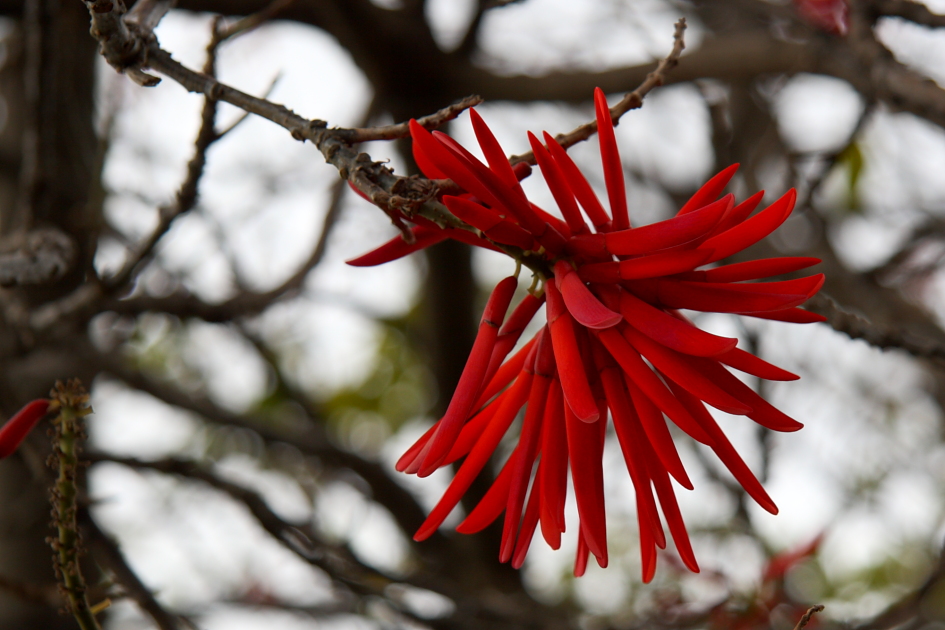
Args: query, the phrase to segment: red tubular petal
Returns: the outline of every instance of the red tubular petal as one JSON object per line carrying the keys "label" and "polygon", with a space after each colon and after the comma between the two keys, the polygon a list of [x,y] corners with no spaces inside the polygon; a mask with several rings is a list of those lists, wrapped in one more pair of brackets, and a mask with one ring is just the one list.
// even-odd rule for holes
{"label": "red tubular petal", "polygon": [[627,392],[623,372],[598,341],[594,346],[594,358],[606,394],[619,444],[629,473],[635,489],[636,501],[641,529],[650,530],[650,536],[660,541],[660,546],[665,546],[665,541],[652,493],[649,476],[638,449],[651,447]]}
{"label": "red tubular petal", "polygon": [[441,169],[437,167],[436,163],[425,154],[420,147],[419,143],[415,141],[411,144],[414,160],[421,172],[429,179],[448,179],[448,177]]}
{"label": "red tubular petal", "polygon": [[751,412],[752,408],[727,393],[687,362],[696,359],[675,352],[657,343],[628,324],[623,329],[624,337],[658,370],[710,405],[728,413],[739,415],[745,415]]}
{"label": "red tubular petal", "polygon": [[738,312],[736,314],[763,319],[792,323],[802,324],[824,322],[828,320],[825,316],[798,308],[790,308],[786,309],[759,313]]}
{"label": "red tubular petal", "polygon": [[675,397],[687,411],[690,417],[693,418],[691,427],[684,428],[683,430],[697,441],[712,448],[714,444],[709,434],[702,427],[702,423],[695,420],[697,416],[707,415],[711,418],[702,401],[681,387],[670,379],[666,378],[666,382]]}
{"label": "red tubular petal", "polygon": [[399,459],[395,465],[395,469],[399,472],[405,472],[415,460],[425,447],[429,440],[437,429],[437,424],[433,424]]}
{"label": "red tubular petal", "polygon": [[568,255],[575,256],[581,256],[591,259],[606,259],[611,256],[606,240],[606,234],[584,234],[570,237],[566,244],[565,250]]}
{"label": "red tubular petal", "polygon": [[695,573],[699,573],[699,567],[692,550],[690,541],[675,496],[670,479],[666,472],[659,467],[654,455],[649,453],[647,465],[657,493],[663,513],[679,554],[685,566]]}
{"label": "red tubular petal", "polygon": [[414,237],[414,243],[407,243],[400,234],[379,247],[353,259],[346,261],[348,265],[358,267],[366,267],[380,265],[403,257],[432,245],[443,241],[450,237],[449,231],[440,229],[421,226],[416,226],[410,229]]}
{"label": "red tubular petal", "polygon": [[14,453],[29,433],[36,425],[49,412],[49,399],[38,399],[28,403],[8,420],[0,429],[0,460]]}
{"label": "red tubular petal", "polygon": [[[547,334],[542,334],[539,344],[536,360],[536,374],[533,378],[529,400],[518,443],[517,450],[520,454],[512,473],[510,490],[508,494],[505,519],[499,557],[501,562],[509,562],[513,553],[522,510],[533,466],[539,449],[544,409],[551,380],[551,373],[554,368],[551,341]],[[548,372],[542,375],[537,367],[539,363],[543,364],[542,370]]]}
{"label": "red tubular petal", "polygon": [[[458,437],[440,467],[448,465],[467,455],[477,442],[495,415],[510,390],[506,390],[498,398],[477,414],[463,426]],[[418,470],[420,462],[416,464]]]}
{"label": "red tubular petal", "polygon": [[435,532],[463,496],[492,454],[526,400],[529,392],[532,376],[524,371],[516,381],[508,397],[504,400],[488,427],[465,460],[440,500],[414,535],[414,540],[419,541],[425,540]]}
{"label": "red tubular petal", "polygon": [[[493,376],[488,379],[488,383],[481,392],[473,408],[477,409],[481,408],[497,394],[509,385],[522,369],[531,350],[535,347],[536,339],[532,338],[508,360],[497,367]],[[493,360],[497,356],[498,340],[493,355]],[[492,370],[491,360],[489,370]]]}
{"label": "red tubular petal", "polygon": [[640,356],[616,329],[608,329],[597,333],[599,338],[613,357],[636,386],[640,388],[647,397],[678,426],[684,431],[695,422],[686,410],[666,386],[646,364]]}
{"label": "red tubular petal", "polygon": [[513,170],[504,151],[492,132],[476,110],[473,108],[469,110],[471,122],[479,144],[488,163],[490,168],[494,172],[511,187],[518,187],[519,178]]}
{"label": "red tubular petal", "polygon": [[533,203],[530,203],[532,210],[544,221],[553,227],[556,231],[567,239],[571,237],[570,229],[566,222],[542,209],[542,208]]}
{"label": "red tubular petal", "polygon": [[[494,350],[483,381],[490,384],[506,357],[518,341],[522,333],[544,301],[544,296],[538,298],[529,293],[516,307],[503,324],[499,331]],[[479,406],[486,401],[480,398]]]}
{"label": "red tubular petal", "polygon": [[824,283],[825,277],[823,273],[810,276],[788,280],[765,282],[735,283],[701,283],[704,287],[717,288],[745,293],[795,294],[804,294],[809,297],[818,291]]}
{"label": "red tubular petal", "polygon": [[[438,141],[470,170],[477,179],[477,181],[489,191],[489,197],[481,197],[497,210],[501,207],[507,210],[553,254],[560,253],[565,243],[564,238],[535,214],[518,182],[511,183],[505,181],[484,165],[474,156],[449,136],[440,132],[433,132],[433,138]],[[495,204],[490,201],[490,197],[495,200]]]}
{"label": "red tubular petal", "polygon": [[496,212],[470,200],[460,197],[444,196],[443,201],[451,213],[466,223],[480,230],[493,240],[500,243],[515,246],[527,250],[535,249],[535,241],[529,233],[517,225],[505,219]]}
{"label": "red tubular petal", "polygon": [[568,449],[571,458],[570,465],[571,475],[581,523],[581,531],[590,550],[596,557],[606,559],[607,555],[606,532],[606,517],[604,504],[602,462],[603,450],[603,436],[601,429],[603,425],[581,422],[571,410],[566,407],[565,414]]}
{"label": "red tubular petal", "polygon": [[704,249],[716,250],[708,262],[720,260],[742,250],[766,237],[785,221],[793,209],[796,198],[796,191],[792,188],[783,196],[764,210],[726,231],[716,235],[704,242],[700,247]]}
{"label": "red tubular petal", "polygon": [[550,387],[544,415],[540,466],[539,471],[541,475],[541,525],[544,538],[553,550],[560,547],[560,534],[566,530],[565,517],[565,504],[567,492],[567,475],[569,455],[566,435],[565,406],[561,384],[559,378],[554,378]]}
{"label": "red tubular petal", "polygon": [[606,307],[594,296],[571,266],[567,261],[558,261],[554,267],[555,281],[565,304],[568,310],[577,322],[589,328],[598,329],[611,327],[623,320],[622,316]]}
{"label": "red tubular petal", "polygon": [[578,545],[575,558],[575,563],[573,573],[575,577],[581,577],[585,574],[590,551],[582,530],[579,526],[578,539]]}
{"label": "red tubular petal", "polygon": [[512,558],[511,565],[514,569],[519,569],[523,564],[537,525],[539,520],[540,494],[540,474],[536,474],[528,499],[523,519],[521,528]]}
{"label": "red tubular petal", "polygon": [[684,354],[699,356],[714,356],[729,351],[737,345],[737,339],[720,337],[708,333],[687,322],[680,320],[641,300],[628,291],[622,291],[620,298],[620,311],[626,321],[633,322],[633,326],[660,344]]}
{"label": "red tubular petal", "polygon": [[754,410],[746,415],[759,424],[772,430],[784,432],[791,432],[799,430],[803,425],[774,407],[716,361],[709,359],[697,359],[693,358],[693,366],[720,387],[733,396],[751,406]]}
{"label": "red tubular petal", "polygon": [[[532,319],[544,300],[544,296],[537,298],[531,294],[527,294],[508,317],[500,329],[489,365],[487,369],[483,381],[490,384],[485,388],[477,403],[477,407],[485,403],[495,392],[484,400],[482,398],[491,388],[491,382],[508,354],[518,341],[525,328]],[[529,345],[535,340],[529,341]],[[513,374],[518,372],[517,368]]]}
{"label": "red tubular petal", "polygon": [[788,381],[799,380],[799,376],[773,365],[754,355],[737,348],[734,348],[727,352],[714,357],[722,363],[746,373],[768,380],[777,381]]}
{"label": "red tubular petal", "polygon": [[602,162],[608,196],[613,217],[613,226],[615,230],[627,230],[630,226],[626,196],[623,168],[616,141],[613,122],[603,91],[596,87],[595,92],[595,109]]}
{"label": "red tubular petal", "polygon": [[[640,524],[640,538],[642,581],[645,583],[649,583],[655,575],[657,564],[656,545],[648,531]],[[642,518],[638,512],[638,521]]]}
{"label": "red tubular petal", "polygon": [[519,458],[519,451],[515,450],[503,466],[490,488],[476,506],[456,528],[457,532],[465,534],[474,534],[488,527],[502,512],[506,505],[510,487],[513,471]]}
{"label": "red tubular petal", "polygon": [[671,435],[661,412],[645,394],[629,379],[625,378],[625,383],[630,395],[633,407],[650,443],[658,456],[663,467],[687,489],[693,489],[692,484],[678,455]]}
{"label": "red tubular petal", "polygon": [[736,163],[724,169],[710,179],[687,201],[679,211],[677,216],[686,214],[701,208],[716,200],[731,180],[740,165]]}
{"label": "red tubular petal", "polygon": [[821,259],[809,257],[783,257],[777,258],[762,259],[727,265],[705,271],[704,280],[708,282],[734,282],[754,280],[794,272],[820,263]]}
{"label": "red tubular petal", "polygon": [[[604,237],[607,251],[616,255],[637,255],[649,253],[690,242],[707,234],[718,222],[724,213],[733,203],[733,197],[728,195],[717,201],[696,211],[659,222],[631,229],[606,233]],[[699,246],[703,249],[713,249],[708,244],[712,239]],[[585,237],[573,237],[578,240]],[[719,260],[713,256],[709,259]]]}
{"label": "red tubular petal", "polygon": [[680,388],[674,388],[680,399],[685,401],[687,406],[693,410],[693,417],[701,424],[712,440],[711,447],[723,463],[749,495],[764,509],[773,514],[778,514],[778,509],[761,484],[738,454],[711,415],[700,401]]}
{"label": "red tubular petal", "polygon": [[538,164],[544,176],[545,181],[559,207],[572,234],[581,234],[590,232],[578,207],[572,191],[568,186],[562,173],[557,164],[536,136],[528,131],[528,139]]}
{"label": "red tubular petal", "polygon": [[588,264],[582,265],[578,270],[580,277],[587,282],[594,282],[613,283],[622,280],[629,280],[672,275],[690,271],[704,263],[712,255],[707,252],[700,250],[659,253],[623,261]]}
{"label": "red tubular petal", "polygon": [[563,299],[553,281],[549,281],[544,284],[547,300],[548,318],[553,344],[555,358],[565,397],[568,406],[578,418],[585,422],[594,422],[598,420],[599,414],[596,402],[590,388],[576,338],[572,317],[566,309]]}
{"label": "red tubular petal", "polygon": [[711,235],[714,236],[728,230],[743,221],[750,215],[763,199],[764,195],[764,191],[759,191],[731,209],[723,215],[717,226],[712,230]]}
{"label": "red tubular petal", "polygon": [[450,151],[429,132],[421,126],[415,120],[411,120],[409,124],[411,135],[415,144],[440,171],[454,181],[460,187],[486,202],[491,206],[502,205],[491,190],[487,187],[471,169],[470,165]]}
{"label": "red tubular petal", "polygon": [[592,188],[578,167],[559,143],[548,133],[544,132],[543,136],[548,149],[561,171],[570,188],[579,201],[585,212],[598,231],[609,230],[611,221]]}
{"label": "red tubular petal", "polygon": [[429,449],[424,458],[418,474],[422,477],[427,476],[439,467],[453,445],[471,411],[482,386],[485,373],[490,361],[499,329],[518,284],[517,278],[513,276],[504,279],[496,285],[484,310],[477,337],[447,410],[429,444]]}
{"label": "red tubular petal", "polygon": [[807,293],[777,294],[746,292],[732,287],[739,285],[701,283],[660,279],[656,281],[658,301],[669,308],[680,308],[708,312],[735,313],[750,313],[781,310],[799,305],[808,299]]}

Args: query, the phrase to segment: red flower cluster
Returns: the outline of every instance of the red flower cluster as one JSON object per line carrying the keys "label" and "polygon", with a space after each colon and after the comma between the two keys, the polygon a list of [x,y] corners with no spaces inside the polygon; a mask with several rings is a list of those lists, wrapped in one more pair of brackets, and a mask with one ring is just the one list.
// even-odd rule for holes
{"label": "red flower cluster", "polygon": [[[715,336],[694,326],[679,309],[739,314],[794,323],[821,321],[819,316],[797,308],[822,286],[823,275],[773,282],[748,282],[803,269],[820,262],[813,258],[776,258],[698,269],[729,257],[767,236],[789,217],[796,197],[793,190],[752,217],[763,192],[737,204],[731,194],[718,199],[738,166],[729,167],[708,181],[671,220],[631,228],[622,170],[610,114],[602,91],[595,94],[603,167],[611,214],[607,213],[585,177],[561,146],[546,132],[543,143],[529,133],[536,160],[565,220],[558,219],[528,201],[503,150],[478,114],[471,110],[472,123],[488,166],[446,135],[411,124],[416,161],[429,178],[450,178],[468,194],[442,198],[449,211],[481,232],[445,229],[417,218],[414,244],[399,237],[350,264],[378,264],[450,237],[489,248],[499,244],[516,246],[545,265],[544,292],[527,295],[506,318],[518,280],[507,277],[495,287],[483,314],[475,344],[446,414],[401,457],[396,469],[424,476],[465,457],[446,492],[414,537],[420,541],[430,536],[444,521],[488,461],[520,410],[527,407],[517,445],[485,497],[456,529],[464,533],[478,532],[505,512],[500,558],[520,567],[537,527],[551,548],[558,548],[565,525],[565,503],[569,468],[580,517],[575,575],[583,574],[590,553],[605,567],[607,555],[602,459],[608,411],[635,488],[644,580],[653,579],[657,547],[666,547],[657,501],[685,566],[698,571],[670,478],[689,490],[693,488],[677,452],[663,414],[695,440],[712,448],[751,497],[772,514],[778,510],[704,405],[747,417],[774,431],[795,431],[803,426],[770,405],[726,368],[771,380],[794,380],[798,377],[736,347],[737,339]],[[547,323],[534,338],[512,353],[526,325],[546,300]]]}

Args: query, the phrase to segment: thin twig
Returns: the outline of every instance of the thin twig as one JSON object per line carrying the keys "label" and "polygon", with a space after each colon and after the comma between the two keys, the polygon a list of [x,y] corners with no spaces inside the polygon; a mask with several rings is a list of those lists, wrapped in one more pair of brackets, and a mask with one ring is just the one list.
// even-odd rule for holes
{"label": "thin twig", "polygon": [[[338,136],[350,143],[356,143],[379,140],[392,140],[409,137],[409,122],[403,122],[397,124],[364,128],[340,129],[334,130]],[[415,120],[423,127],[429,130],[436,129],[459,116],[462,112],[483,102],[483,98],[477,95],[471,95],[434,113]]]}
{"label": "thin twig", "polygon": [[[680,18],[675,25],[673,48],[666,58],[660,61],[657,66],[636,89],[629,93],[609,110],[614,124],[618,124],[621,117],[628,111],[642,107],[644,97],[653,89],[664,84],[666,78],[666,74],[678,65],[680,56],[685,48],[684,34],[687,27],[686,18]],[[567,133],[558,135],[554,138],[566,149],[580,142],[587,140],[597,132],[597,124],[596,120],[584,124]],[[533,151],[515,156],[509,159],[513,165],[522,162],[535,166],[536,162]]]}
{"label": "thin twig", "polygon": [[794,630],[803,630],[807,626],[811,619],[814,614],[823,611],[825,607],[822,605],[816,605],[809,608],[804,614],[795,626]]}
{"label": "thin twig", "polygon": [[871,345],[881,349],[898,349],[903,350],[918,358],[929,359],[945,363],[945,346],[917,338],[904,331],[887,328],[877,325],[858,315],[845,310],[830,297],[821,292],[805,304],[806,308],[827,318],[826,324],[853,339],[862,339]]}

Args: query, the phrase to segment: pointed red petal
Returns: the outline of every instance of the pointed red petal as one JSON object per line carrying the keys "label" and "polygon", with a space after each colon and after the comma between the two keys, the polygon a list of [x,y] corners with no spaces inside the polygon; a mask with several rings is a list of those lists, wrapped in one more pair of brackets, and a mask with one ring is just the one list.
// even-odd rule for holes
{"label": "pointed red petal", "polygon": [[523,564],[537,525],[539,519],[540,475],[536,474],[528,499],[520,531],[511,562],[512,568],[519,569]]}
{"label": "pointed red petal", "polygon": [[799,430],[803,425],[774,407],[716,361],[711,359],[692,359],[693,366],[722,389],[752,407],[752,411],[746,415],[759,424],[772,430],[784,432],[791,432]]}
{"label": "pointed red petal", "polygon": [[511,393],[503,402],[484,433],[465,460],[440,500],[414,535],[414,540],[421,541],[430,537],[442,523],[460,500],[489,459],[519,411],[526,401],[532,378],[530,374],[523,372],[513,385]]}
{"label": "pointed red petal", "polygon": [[785,195],[761,212],[724,232],[712,237],[704,242],[700,247],[704,249],[716,250],[708,262],[720,260],[742,250],[766,237],[785,221],[793,209],[796,198],[796,191],[792,188]]}
{"label": "pointed red petal", "polygon": [[693,489],[692,484],[680,459],[662,413],[644,393],[629,379],[625,378],[626,386],[629,392],[633,407],[650,443],[658,457],[663,467],[687,489]]}
{"label": "pointed red petal", "polygon": [[479,204],[462,197],[444,196],[443,201],[452,214],[466,223],[480,230],[494,241],[528,250],[535,248],[535,241],[529,233],[517,225],[501,217],[498,213]]}
{"label": "pointed red petal", "polygon": [[741,371],[767,380],[778,381],[788,381],[799,380],[799,376],[773,365],[754,355],[734,347],[730,352],[723,353],[715,357],[720,362]]}
{"label": "pointed red petal", "polygon": [[620,310],[626,321],[633,322],[634,327],[661,344],[682,353],[697,356],[714,356],[730,350],[736,346],[738,339],[719,337],[708,333],[687,322],[680,320],[641,300],[628,291],[622,291],[620,299]]}
{"label": "pointed red petal", "polygon": [[347,265],[358,267],[366,267],[380,265],[403,257],[449,238],[449,233],[445,230],[420,226],[416,226],[410,229],[414,239],[414,243],[408,243],[399,235],[375,249],[360,256],[346,261]]}
{"label": "pointed red petal", "polygon": [[675,352],[655,342],[650,338],[636,330],[633,326],[628,325],[623,328],[624,337],[658,370],[710,405],[728,413],[739,415],[745,415],[751,412],[752,408],[727,393],[688,362],[696,359]]}
{"label": "pointed red petal", "polygon": [[528,140],[544,177],[545,181],[561,211],[572,234],[587,234],[589,230],[579,209],[573,193],[568,186],[562,173],[557,164],[535,135],[528,131]]}
{"label": "pointed red petal", "polygon": [[519,458],[519,451],[515,450],[503,466],[492,485],[476,506],[456,528],[457,532],[465,534],[473,534],[483,530],[496,520],[505,508],[507,501],[513,472]]}
{"label": "pointed red petal", "polygon": [[646,364],[637,352],[616,329],[607,329],[597,333],[599,338],[613,357],[624,371],[652,402],[676,424],[685,431],[687,426],[691,426],[695,421],[666,386]]}
{"label": "pointed red petal", "polygon": [[561,384],[559,378],[554,378],[550,387],[543,424],[540,473],[542,477],[540,485],[542,496],[541,522],[543,535],[552,549],[557,549],[560,544],[560,533],[565,532],[565,504],[567,492],[567,475],[569,456],[566,434],[565,406]]}
{"label": "pointed red petal", "polygon": [[618,262],[608,262],[582,265],[577,271],[583,280],[590,282],[616,282],[620,280],[628,280],[672,275],[690,271],[701,265],[710,257],[711,253],[701,250],[658,253]]}
{"label": "pointed red petal", "polygon": [[429,444],[429,449],[421,465],[419,475],[424,478],[437,469],[450,450],[472,410],[483,384],[483,379],[491,358],[498,332],[518,284],[517,278],[513,276],[501,280],[494,289],[484,310],[477,337],[447,410]]}
{"label": "pointed red petal", "polygon": [[546,131],[543,136],[549,151],[560,168],[565,179],[593,224],[598,231],[609,230],[611,220],[584,175],[560,144]]}
{"label": "pointed red petal", "polygon": [[544,284],[547,300],[548,318],[556,362],[568,407],[584,422],[594,422],[600,417],[595,399],[590,389],[581,355],[576,338],[573,319],[565,307],[563,299],[553,281],[549,281]]}
{"label": "pointed red petal", "polygon": [[479,144],[488,163],[490,168],[494,172],[511,187],[516,187],[520,189],[519,180],[509,162],[505,152],[487,125],[474,108],[469,110],[471,122]]}
{"label": "pointed red petal", "polygon": [[740,165],[736,163],[724,169],[707,181],[683,206],[679,211],[677,216],[686,214],[701,208],[716,200],[731,180]]}
{"label": "pointed red petal", "polygon": [[776,258],[762,259],[727,265],[705,271],[704,280],[708,282],[736,282],[760,279],[793,272],[821,263],[821,259],[809,257],[782,257]]}
{"label": "pointed red petal", "polygon": [[647,464],[666,520],[679,554],[685,566],[695,573],[699,573],[699,567],[692,550],[691,545],[675,496],[670,479],[666,472],[660,468],[654,456],[650,455]]}
{"label": "pointed red petal", "polygon": [[[518,443],[517,449],[520,454],[512,473],[511,484],[508,494],[505,519],[499,557],[501,562],[509,562],[513,553],[525,497],[535,460],[539,451],[543,414],[551,379],[551,374],[541,374],[536,368],[536,374],[533,378],[529,400]],[[539,341],[538,357],[544,354],[552,356],[551,341],[544,333]],[[536,363],[547,362],[547,358],[541,359],[536,358]],[[550,373],[554,367],[552,362]]]}
{"label": "pointed red petal", "polygon": [[603,91],[596,87],[595,92],[595,109],[602,162],[606,185],[613,218],[613,225],[615,230],[624,230],[630,227],[626,196],[623,168],[616,141],[613,122]]}
{"label": "pointed red petal", "polygon": [[[716,225],[723,214],[733,204],[733,196],[727,195],[718,201],[693,212],[656,223],[621,231],[608,232],[604,236],[607,251],[616,255],[634,255],[647,254],[693,241],[705,235]],[[704,249],[713,249],[708,244],[712,239],[699,246]],[[574,241],[588,237],[573,237]]]}
{"label": "pointed red petal", "polygon": [[809,296],[805,293],[757,293],[744,291],[731,284],[716,284],[658,279],[656,283],[658,300],[664,305],[671,308],[678,308],[709,312],[734,313],[749,313],[781,310],[802,304]]}
{"label": "pointed red petal", "polygon": [[591,552],[599,558],[606,558],[606,517],[604,504],[602,462],[603,452],[603,434],[601,430],[605,423],[588,423],[580,421],[570,409],[566,406],[565,413],[568,449],[571,457],[570,465],[571,475],[581,523],[581,531]]}
{"label": "pointed red petal", "polygon": [[[484,387],[477,400],[474,409],[482,408],[487,403],[497,394],[509,385],[522,369],[529,354],[535,345],[536,339],[532,338],[508,360],[495,369],[495,373],[488,380],[488,384]],[[493,369],[492,362],[498,353],[499,346],[497,341],[489,369]]]}
{"label": "pointed red petal", "polygon": [[719,234],[737,225],[743,221],[752,213],[762,200],[764,196],[764,191],[759,191],[739,204],[734,206],[728,211],[723,216],[711,233],[712,236]]}
{"label": "pointed red petal", "polygon": [[828,319],[824,316],[813,312],[798,308],[790,308],[781,310],[756,313],[739,312],[736,314],[762,319],[801,324],[825,322]]}

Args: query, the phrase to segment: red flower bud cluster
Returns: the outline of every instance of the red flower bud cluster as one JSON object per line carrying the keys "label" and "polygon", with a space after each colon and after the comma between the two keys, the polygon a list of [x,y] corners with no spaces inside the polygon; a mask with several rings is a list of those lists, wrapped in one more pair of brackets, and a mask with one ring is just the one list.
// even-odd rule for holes
{"label": "red flower bud cluster", "polygon": [[[737,339],[716,336],[694,326],[680,309],[737,314],[795,323],[822,321],[819,315],[797,308],[822,287],[822,274],[790,280],[759,282],[763,278],[794,272],[821,262],[812,258],[775,258],[705,268],[760,241],[782,224],[794,208],[794,190],[752,216],[763,192],[737,204],[731,194],[718,198],[736,172],[737,164],[712,177],[670,220],[635,228],[630,225],[623,175],[611,117],[601,90],[594,95],[610,214],[567,152],[546,132],[543,143],[529,133],[536,160],[563,216],[562,221],[528,201],[504,152],[479,115],[471,110],[472,123],[487,165],[446,135],[411,124],[416,161],[429,178],[450,178],[468,194],[442,198],[449,211],[480,232],[440,228],[431,222],[413,217],[415,244],[399,237],[350,263],[357,265],[380,264],[449,237],[493,249],[496,243],[520,248],[549,269],[542,294],[529,294],[507,315],[518,280],[507,277],[495,287],[483,314],[475,344],[446,414],[401,457],[396,469],[422,476],[464,459],[452,482],[414,538],[421,541],[435,532],[478,476],[523,407],[525,412],[517,445],[484,498],[456,529],[466,534],[481,530],[505,512],[500,559],[521,566],[536,528],[552,548],[558,548],[565,528],[565,502],[569,469],[580,515],[575,575],[583,574],[590,554],[606,567],[607,553],[602,457],[609,415],[635,488],[644,581],[653,579],[657,549],[668,544],[658,512],[658,504],[682,561],[693,571],[699,571],[670,481],[692,489],[664,416],[695,440],[711,448],[755,501],[772,514],[778,510],[705,406],[746,417],[775,431],[795,431],[803,426],[769,404],[731,372],[729,368],[768,380],[794,380],[798,377],[736,347]],[[542,303],[546,302],[547,324],[515,353],[513,348]]]}

